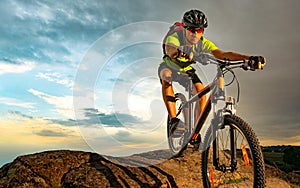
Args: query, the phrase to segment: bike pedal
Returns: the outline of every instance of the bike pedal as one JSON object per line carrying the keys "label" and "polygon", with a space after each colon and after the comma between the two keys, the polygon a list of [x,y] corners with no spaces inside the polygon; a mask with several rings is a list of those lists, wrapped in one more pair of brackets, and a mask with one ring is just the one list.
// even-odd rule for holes
{"label": "bike pedal", "polygon": [[183,128],[178,128],[173,132],[172,137],[174,137],[174,138],[183,136],[185,132],[185,129]]}
{"label": "bike pedal", "polygon": [[175,131],[180,131],[184,132],[185,130],[185,128],[183,127],[177,127]]}

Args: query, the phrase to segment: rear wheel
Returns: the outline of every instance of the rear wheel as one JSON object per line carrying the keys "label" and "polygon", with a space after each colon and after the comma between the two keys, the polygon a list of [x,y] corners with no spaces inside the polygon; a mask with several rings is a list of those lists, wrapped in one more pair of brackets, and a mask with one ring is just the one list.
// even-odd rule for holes
{"label": "rear wheel", "polygon": [[[234,115],[226,115],[224,118],[224,125],[216,131],[216,139],[213,138],[212,131],[210,127],[204,137],[204,150],[202,154],[202,165],[201,163],[202,176],[204,187],[254,187],[265,187],[265,170],[262,152],[257,138],[255,134],[248,124],[240,118]],[[216,150],[213,152],[213,141],[215,140],[216,144]],[[234,155],[236,155],[236,161],[232,161]],[[235,146],[236,150],[232,150]],[[212,158],[218,159],[216,161]]]}
{"label": "rear wheel", "polygon": [[[182,154],[183,151],[187,148],[188,140],[188,129],[187,125],[188,115],[188,110],[187,108],[183,108],[179,115],[178,113],[177,119],[178,118],[182,121],[185,126],[185,131],[180,134],[171,134],[169,123],[168,122],[167,129],[167,134],[169,146],[171,152],[174,156],[178,156]],[[176,109],[178,109],[185,101],[186,103],[186,99],[184,95],[180,93],[176,93],[175,96],[176,105]],[[170,120],[170,117],[168,116],[167,122],[171,121]]]}

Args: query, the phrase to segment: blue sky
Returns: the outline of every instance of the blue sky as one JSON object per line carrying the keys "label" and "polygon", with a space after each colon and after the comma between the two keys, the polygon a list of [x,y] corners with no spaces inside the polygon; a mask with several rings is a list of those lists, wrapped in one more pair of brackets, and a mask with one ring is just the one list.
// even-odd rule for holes
{"label": "blue sky", "polygon": [[184,12],[192,8],[198,8],[205,12],[208,17],[208,27],[204,35],[225,51],[235,51],[251,55],[263,55],[269,60],[265,70],[258,72],[237,72],[242,88],[242,97],[237,112],[252,125],[263,145],[300,144],[299,81],[298,71],[300,67],[297,54],[300,42],[299,33],[300,25],[298,17],[299,5],[298,0],[263,0],[243,1],[233,0],[221,1],[170,1],[141,1],[137,0],[97,1],[30,1],[4,0],[1,5],[0,48],[0,148],[1,152],[0,165],[13,160],[18,155],[52,149],[73,149],[98,152],[103,154],[122,155],[167,147],[165,136],[165,123],[166,115],[161,98],[159,82],[157,78],[157,68],[162,55],[160,42],[169,25],[180,20]]}

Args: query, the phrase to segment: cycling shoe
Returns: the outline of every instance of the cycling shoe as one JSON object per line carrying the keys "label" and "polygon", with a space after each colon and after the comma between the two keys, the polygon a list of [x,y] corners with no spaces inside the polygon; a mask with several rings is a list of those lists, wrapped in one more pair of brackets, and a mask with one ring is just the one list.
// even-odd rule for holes
{"label": "cycling shoe", "polygon": [[176,118],[172,118],[169,123],[170,131],[170,133],[171,135],[176,137],[177,136],[182,136],[183,132],[184,134],[185,129],[184,124],[180,119]]}

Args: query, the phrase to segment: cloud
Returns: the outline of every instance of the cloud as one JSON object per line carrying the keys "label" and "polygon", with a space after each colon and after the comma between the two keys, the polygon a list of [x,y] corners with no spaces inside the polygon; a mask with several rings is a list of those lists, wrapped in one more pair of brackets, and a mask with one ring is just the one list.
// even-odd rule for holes
{"label": "cloud", "polygon": [[127,142],[132,142],[133,140],[134,139],[130,138],[132,135],[130,132],[122,130],[119,131],[115,134],[114,135],[115,138],[119,141],[125,142],[129,143]]}
{"label": "cloud", "polygon": [[65,126],[77,126],[79,125],[78,121],[77,121],[73,119],[47,119],[47,121],[51,122],[51,123],[60,125]]}
{"label": "cloud", "polygon": [[42,99],[46,102],[50,104],[55,106],[55,110],[61,114],[67,117],[74,117],[73,102],[73,97],[71,96],[61,96],[63,97],[54,96],[38,91],[34,89],[30,89],[27,91],[38,97]]}
{"label": "cloud", "polygon": [[[24,4],[12,1],[12,3],[15,7],[16,13],[15,15],[22,20],[30,19],[34,19],[39,20],[45,23],[49,23],[49,22],[54,20],[55,18],[55,16],[51,10],[51,8],[45,4],[44,4],[40,2],[36,2],[36,4],[30,4],[29,2],[28,6],[24,6]],[[39,9],[39,11],[34,11],[37,6]]]}
{"label": "cloud", "polygon": [[49,73],[50,72],[44,73],[41,72],[37,74],[36,77],[44,79],[50,82],[55,82],[55,83],[63,85],[69,88],[72,88],[73,84],[73,81],[61,74],[62,73],[57,72],[53,72]]}
{"label": "cloud", "polygon": [[[13,1],[5,1],[0,8],[2,15],[0,19],[1,23],[14,23],[0,26],[1,47],[6,50],[1,52],[3,57],[12,59],[21,58],[48,64],[58,63],[70,66],[76,66],[84,53],[92,43],[98,39],[102,35],[113,28],[130,22],[131,18],[127,18],[122,5],[127,5],[124,1],[115,2],[103,1],[105,2],[93,1],[88,2],[78,1],[67,1],[63,2],[57,1],[49,2],[33,1],[25,3],[21,1],[11,0]],[[127,6],[128,11],[132,8]],[[141,5],[143,3],[136,3]]]}
{"label": "cloud", "polygon": [[43,129],[45,130],[41,130],[33,133],[40,136],[49,137],[64,137],[68,136],[66,133],[55,131],[47,129]]}
{"label": "cloud", "polygon": [[121,127],[128,126],[136,124],[141,124],[142,122],[141,120],[136,117],[129,114],[114,112],[107,114],[99,111],[98,109],[88,108],[89,109],[84,109],[84,113],[86,118],[83,120],[77,120],[78,124],[93,125],[98,124],[102,125],[106,127]]}
{"label": "cloud", "polygon": [[21,100],[13,98],[0,97],[0,104],[3,104],[8,106],[12,106],[26,108],[26,109],[28,108],[32,109],[36,107],[34,107],[35,103],[21,101]]}
{"label": "cloud", "polygon": [[13,60],[4,59],[0,60],[0,75],[2,74],[13,73],[17,74],[26,72],[31,70],[36,67],[36,63],[35,62],[22,59],[21,59],[18,58],[13,61]]}
{"label": "cloud", "polygon": [[33,119],[33,117],[22,113],[19,111],[8,111],[7,116],[8,119],[15,120],[24,120]]}

